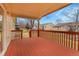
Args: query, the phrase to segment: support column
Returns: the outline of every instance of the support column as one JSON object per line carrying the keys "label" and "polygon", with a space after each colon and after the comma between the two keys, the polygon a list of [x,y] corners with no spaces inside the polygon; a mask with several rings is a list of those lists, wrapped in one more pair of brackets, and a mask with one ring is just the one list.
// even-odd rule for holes
{"label": "support column", "polygon": [[17,22],[17,17],[15,17],[15,29],[18,27]]}

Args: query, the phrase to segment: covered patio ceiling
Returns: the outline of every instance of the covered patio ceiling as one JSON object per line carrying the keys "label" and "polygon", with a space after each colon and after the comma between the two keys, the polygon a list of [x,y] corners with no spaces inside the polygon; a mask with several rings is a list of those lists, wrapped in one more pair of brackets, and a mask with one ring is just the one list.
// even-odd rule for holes
{"label": "covered patio ceiling", "polygon": [[68,3],[5,3],[3,4],[7,11],[8,12],[15,16],[23,17],[27,18],[38,19],[53,12],[62,8],[70,4]]}

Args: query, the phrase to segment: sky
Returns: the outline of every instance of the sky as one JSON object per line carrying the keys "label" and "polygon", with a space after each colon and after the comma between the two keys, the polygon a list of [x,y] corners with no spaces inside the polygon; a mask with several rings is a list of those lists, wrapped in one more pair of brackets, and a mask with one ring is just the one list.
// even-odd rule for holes
{"label": "sky", "polygon": [[[62,22],[70,22],[74,21],[70,18],[69,18],[63,14],[63,13],[67,14],[67,12],[69,16],[73,17],[74,16],[72,14],[76,13],[76,10],[75,9],[77,8],[75,7],[79,7],[79,3],[74,3],[72,4],[71,4],[68,6],[55,12],[41,18],[40,22],[42,23],[40,24],[47,23],[51,23],[56,24],[57,20],[62,20]],[[75,17],[74,18],[75,20]],[[74,10],[75,10],[75,11],[74,11]]]}
{"label": "sky", "polygon": [[[72,22],[73,20],[75,20],[75,16],[74,15],[76,13],[76,9],[79,7],[79,3],[72,3],[72,4],[70,4],[69,6],[65,7],[64,8],[43,17],[40,19],[40,22],[41,24],[45,24],[45,23],[53,23],[53,24],[56,24],[57,22],[65,23],[65,22]],[[17,22],[21,22],[25,24],[28,22],[28,19],[18,18],[19,20]],[[65,16],[64,13],[68,16]],[[66,17],[69,16],[69,17]],[[71,18],[70,18],[71,17]]]}
{"label": "sky", "polygon": [[17,23],[19,24],[20,23],[27,24],[28,21],[27,17],[25,20],[25,18],[21,18],[17,17]]}

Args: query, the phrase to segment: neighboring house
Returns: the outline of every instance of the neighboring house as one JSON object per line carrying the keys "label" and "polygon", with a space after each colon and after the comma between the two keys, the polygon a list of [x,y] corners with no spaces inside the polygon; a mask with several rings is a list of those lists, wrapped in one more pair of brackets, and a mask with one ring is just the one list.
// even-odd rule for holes
{"label": "neighboring house", "polygon": [[58,31],[79,31],[79,22],[70,22],[68,23],[61,23],[54,26],[53,28]]}
{"label": "neighboring house", "polygon": [[54,28],[51,30],[60,31],[68,31],[69,29],[65,26],[58,26],[60,25],[56,26],[58,25],[52,27]]}
{"label": "neighboring house", "polygon": [[[68,23],[60,23],[56,25],[55,25],[51,23],[41,24],[39,25],[39,29],[44,30],[49,30],[62,31],[79,31],[79,22],[70,22]],[[34,29],[38,30],[36,29],[38,29],[38,25],[36,23],[33,28]]]}
{"label": "neighboring house", "polygon": [[54,25],[55,24],[49,23],[44,24],[42,25],[44,30],[52,30]]}
{"label": "neighboring house", "polygon": [[[37,30],[38,29],[38,25],[36,24],[34,24],[33,29]],[[41,30],[43,30],[43,25],[41,23],[39,26],[40,31]]]}

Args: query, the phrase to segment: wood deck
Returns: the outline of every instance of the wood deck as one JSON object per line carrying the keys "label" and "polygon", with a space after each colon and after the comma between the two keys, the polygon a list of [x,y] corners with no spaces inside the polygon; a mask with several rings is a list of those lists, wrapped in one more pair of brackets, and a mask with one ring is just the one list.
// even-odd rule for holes
{"label": "wood deck", "polygon": [[27,38],[25,39],[20,39],[12,40],[8,48],[6,54],[5,52],[5,56],[79,56],[79,51],[75,51],[75,50],[68,48],[70,47],[65,47],[62,45],[56,42],[57,41],[42,39],[44,38]]}

